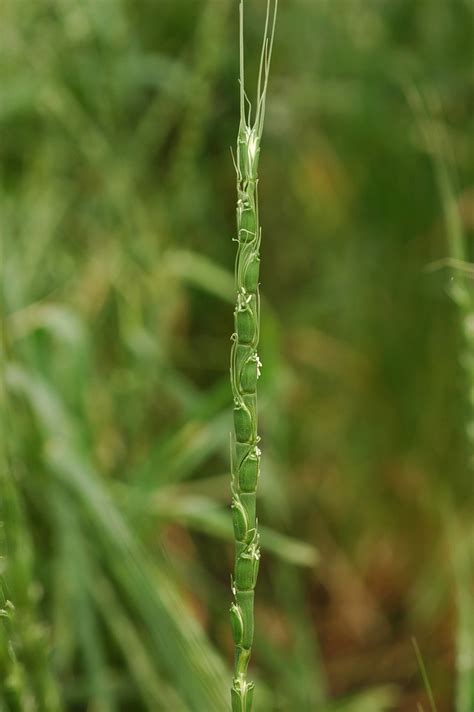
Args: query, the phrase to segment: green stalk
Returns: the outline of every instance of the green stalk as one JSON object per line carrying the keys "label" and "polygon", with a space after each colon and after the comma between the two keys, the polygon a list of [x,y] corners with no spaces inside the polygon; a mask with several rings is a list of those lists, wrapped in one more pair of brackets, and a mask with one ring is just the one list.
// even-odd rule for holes
{"label": "green stalk", "polygon": [[268,1],[257,88],[257,103],[254,119],[244,86],[243,0],[240,3],[240,122],[238,133],[235,165],[237,176],[237,250],[235,270],[236,305],[234,310],[235,326],[232,341],[230,374],[234,404],[234,424],[235,438],[231,449],[232,505],[235,545],[235,562],[232,588],[234,599],[230,610],[232,630],[235,644],[235,659],[234,676],[231,694],[233,712],[251,712],[255,684],[247,679],[247,670],[250,660],[254,629],[254,594],[260,558],[258,526],[256,515],[256,493],[260,467],[259,437],[257,430],[257,385],[261,364],[257,353],[260,325],[259,273],[261,232],[258,211],[258,165],[265,110],[266,96],[277,9],[277,0],[273,6],[272,22],[270,27],[270,0]]}

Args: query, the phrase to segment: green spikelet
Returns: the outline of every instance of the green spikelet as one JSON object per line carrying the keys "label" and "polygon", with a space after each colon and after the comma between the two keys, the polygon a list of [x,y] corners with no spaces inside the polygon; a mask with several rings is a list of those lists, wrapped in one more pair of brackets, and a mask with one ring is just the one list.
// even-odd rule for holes
{"label": "green spikelet", "polygon": [[239,496],[234,495],[232,505],[232,515],[234,531],[234,536],[237,541],[246,541],[248,534],[248,516]]}
{"label": "green spikelet", "polygon": [[243,639],[243,632],[244,626],[243,621],[242,612],[239,606],[234,603],[232,603],[230,610],[231,625],[234,641],[237,646],[242,645]]}
{"label": "green spikelet", "polygon": [[240,5],[240,122],[237,140],[235,168],[237,175],[237,251],[235,271],[236,289],[236,304],[234,312],[235,332],[232,336],[231,363],[231,380],[234,403],[234,438],[231,457],[232,475],[232,510],[235,541],[235,557],[233,587],[234,600],[230,610],[232,632],[236,648],[234,675],[231,696],[232,712],[252,712],[254,684],[246,679],[254,632],[254,593],[258,572],[260,556],[256,511],[256,491],[260,468],[259,438],[257,431],[257,383],[261,365],[257,352],[260,322],[259,278],[261,233],[258,212],[258,167],[268,79],[277,10],[277,0],[273,0],[273,12],[271,13],[272,0],[268,2],[257,89],[257,104],[253,118],[244,87],[243,5],[241,0]]}

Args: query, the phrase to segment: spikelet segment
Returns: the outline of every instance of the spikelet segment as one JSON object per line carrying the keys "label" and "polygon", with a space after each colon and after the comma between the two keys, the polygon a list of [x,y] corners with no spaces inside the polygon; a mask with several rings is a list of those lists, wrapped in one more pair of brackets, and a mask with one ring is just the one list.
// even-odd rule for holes
{"label": "spikelet segment", "polygon": [[254,683],[247,681],[244,675],[240,674],[238,678],[235,678],[231,691],[232,699],[232,712],[251,712],[253,701]]}

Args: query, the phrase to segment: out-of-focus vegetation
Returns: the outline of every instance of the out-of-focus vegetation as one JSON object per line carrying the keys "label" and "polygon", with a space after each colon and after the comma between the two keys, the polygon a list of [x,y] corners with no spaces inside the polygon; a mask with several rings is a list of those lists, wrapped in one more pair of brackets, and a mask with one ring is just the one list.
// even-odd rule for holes
{"label": "out-of-focus vegetation", "polygon": [[[2,623],[0,631],[0,710],[157,710],[227,710],[232,644],[228,618],[232,561],[228,459],[231,405],[228,366],[232,321],[235,183],[230,154],[238,125],[237,4],[234,0],[7,0],[2,5],[1,105],[3,358],[2,363]],[[368,712],[430,708],[411,639],[416,638],[439,711],[471,712],[474,705],[472,561],[473,483],[467,430],[473,381],[473,231],[474,227],[473,8],[471,0],[281,0],[261,167],[262,278],[261,415],[264,454],[260,501],[263,556],[258,585],[254,663],[258,710]],[[256,70],[264,2],[247,0],[248,71]]]}

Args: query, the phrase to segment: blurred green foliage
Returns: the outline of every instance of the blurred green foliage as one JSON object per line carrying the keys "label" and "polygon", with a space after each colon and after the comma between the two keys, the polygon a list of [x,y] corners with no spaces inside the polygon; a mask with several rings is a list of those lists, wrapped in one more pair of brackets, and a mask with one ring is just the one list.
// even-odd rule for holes
{"label": "blurred green foliage", "polygon": [[[229,354],[232,323],[235,188],[230,152],[238,126],[237,3],[233,0],[7,0],[2,5],[1,103],[3,376],[2,383],[2,625],[0,636],[0,710],[39,710],[227,710],[232,644],[228,620],[231,549],[228,459],[230,420]],[[258,584],[255,670],[258,710],[345,711],[411,710],[427,701],[410,638],[416,637],[439,710],[469,712],[474,704],[472,581],[472,482],[467,438],[469,374],[458,306],[450,298],[450,223],[439,179],[439,166],[449,166],[449,210],[461,228],[465,261],[474,259],[473,10],[472,0],[281,0],[261,167],[263,330],[260,398],[264,459],[259,506],[264,555]],[[255,72],[265,3],[247,0],[248,72]],[[464,271],[463,286],[472,295],[472,272]],[[442,148],[424,139],[442,135]]]}

